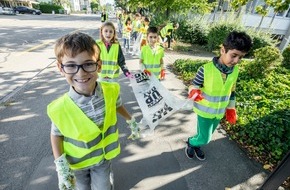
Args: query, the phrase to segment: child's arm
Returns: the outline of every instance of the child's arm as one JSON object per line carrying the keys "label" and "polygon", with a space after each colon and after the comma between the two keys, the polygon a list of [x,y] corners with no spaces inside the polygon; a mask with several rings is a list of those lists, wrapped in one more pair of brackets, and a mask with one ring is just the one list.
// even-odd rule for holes
{"label": "child's arm", "polygon": [[131,116],[123,105],[122,105],[118,107],[117,110],[118,113],[127,120],[131,120],[133,118]]}
{"label": "child's arm", "polygon": [[123,72],[126,77],[128,73],[129,76],[130,74],[130,73],[126,66],[124,54],[123,55],[122,49],[119,43],[119,50],[117,63]]}
{"label": "child's arm", "polygon": [[59,158],[63,153],[63,137],[59,136],[57,136],[52,134],[50,135],[51,139],[51,143],[53,154],[55,159]]}
{"label": "child's arm", "polygon": [[188,88],[188,96],[189,94],[188,98],[193,99],[195,101],[199,101],[203,99],[203,95],[202,97],[200,88],[203,86],[204,78],[204,70],[202,65],[198,70],[196,75],[193,81],[192,82],[192,86],[191,84]]}
{"label": "child's arm", "polygon": [[64,153],[63,148],[63,137],[51,134],[51,142],[53,154],[55,159],[54,162],[56,166],[56,170],[58,174],[59,188],[60,189],[74,189],[76,184],[76,180],[74,174],[71,170],[69,166],[69,164]]}
{"label": "child's arm", "polygon": [[162,57],[160,60],[160,67],[162,71],[164,68],[164,62]]}
{"label": "child's arm", "polygon": [[[139,66],[141,71],[145,70],[146,69],[143,63],[143,59],[141,57],[139,60]],[[142,54],[142,53],[141,52],[141,54]]]}

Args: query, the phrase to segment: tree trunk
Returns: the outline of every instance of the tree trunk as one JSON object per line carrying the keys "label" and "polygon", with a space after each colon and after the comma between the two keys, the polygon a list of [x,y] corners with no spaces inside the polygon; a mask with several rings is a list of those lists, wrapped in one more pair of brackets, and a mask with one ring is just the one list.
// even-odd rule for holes
{"label": "tree trunk", "polygon": [[276,11],[272,17],[271,21],[269,25],[269,28],[271,28],[273,22],[276,15],[277,15]]}
{"label": "tree trunk", "polygon": [[265,16],[262,16],[261,20],[257,28],[257,30],[259,30],[261,26]]}
{"label": "tree trunk", "polygon": [[166,11],[166,15],[168,19],[170,15],[170,7],[167,7]]}

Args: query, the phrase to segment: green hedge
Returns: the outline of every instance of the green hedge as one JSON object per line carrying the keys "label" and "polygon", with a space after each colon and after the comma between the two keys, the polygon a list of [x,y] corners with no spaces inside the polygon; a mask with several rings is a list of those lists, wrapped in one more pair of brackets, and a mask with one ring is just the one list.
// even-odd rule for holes
{"label": "green hedge", "polygon": [[43,13],[49,13],[51,14],[53,10],[55,13],[56,14],[63,14],[64,12],[63,13],[64,8],[62,6],[54,4],[44,3],[40,3],[39,5],[40,9],[42,12]]}
{"label": "green hedge", "polygon": [[282,61],[283,65],[284,66],[289,69],[290,69],[290,44],[288,47],[283,50],[282,54],[283,58],[283,63]]}

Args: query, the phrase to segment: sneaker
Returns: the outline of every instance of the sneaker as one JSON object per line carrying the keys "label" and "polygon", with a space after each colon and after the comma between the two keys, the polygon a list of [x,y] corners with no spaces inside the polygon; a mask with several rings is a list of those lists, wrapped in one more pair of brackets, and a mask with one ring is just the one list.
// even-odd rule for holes
{"label": "sneaker", "polygon": [[169,48],[167,49],[172,51],[173,49],[174,48]]}
{"label": "sneaker", "polygon": [[185,152],[186,156],[190,159],[193,159],[194,155],[198,158],[197,159],[202,161],[205,160],[205,156],[204,152],[199,148],[201,147],[195,147],[189,144],[189,138],[187,142],[186,141],[187,145],[185,148]]}

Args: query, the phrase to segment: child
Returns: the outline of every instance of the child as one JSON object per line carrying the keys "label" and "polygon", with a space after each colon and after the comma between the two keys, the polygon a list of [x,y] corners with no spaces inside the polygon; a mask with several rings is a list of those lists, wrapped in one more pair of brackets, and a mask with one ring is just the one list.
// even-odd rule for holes
{"label": "child", "polygon": [[101,39],[96,41],[101,50],[101,53],[100,58],[102,62],[102,66],[99,80],[103,80],[116,82],[119,76],[119,69],[120,67],[126,77],[131,77],[131,75],[125,64],[125,59],[120,45],[117,40],[115,27],[113,23],[111,22],[105,22],[101,27],[100,33]]}
{"label": "child", "polygon": [[108,19],[108,15],[105,9],[103,9],[101,15],[101,22],[106,22]]}
{"label": "child", "polygon": [[158,29],[155,27],[149,27],[147,31],[147,42],[149,43],[141,48],[140,63],[141,71],[146,70],[146,72],[148,72],[153,73],[159,80],[161,77],[161,71],[164,72],[163,64],[164,50],[157,42],[158,40]]}
{"label": "child", "polygon": [[[160,31],[160,36],[162,40],[163,43],[166,43],[166,40],[168,44],[167,47],[170,50],[174,50],[171,47],[171,41],[175,42],[174,37],[174,31],[178,29],[179,25],[178,23],[167,23],[167,25],[163,27]],[[165,44],[162,45],[165,47]]]}
{"label": "child", "polygon": [[146,36],[147,30],[149,27],[150,22],[149,18],[145,17],[143,23],[143,25],[140,29],[141,34],[142,32],[142,38],[140,46],[140,48],[141,50],[142,46],[146,45],[146,38],[147,38]]}
{"label": "child", "polygon": [[115,125],[117,121],[117,112],[123,116],[131,126],[136,124],[135,120],[126,110],[119,95],[120,87],[118,83],[97,82],[98,74],[100,67],[98,63],[100,51],[93,38],[83,33],[72,33],[64,36],[57,40],[55,48],[55,52],[57,59],[57,66],[60,72],[65,78],[70,87],[69,91],[61,97],[55,100],[48,105],[47,112],[52,122],[51,135],[51,140],[52,148],[59,180],[59,189],[63,190],[68,189],[76,189],[80,190],[91,189],[98,189],[107,190],[112,189],[112,178],[111,160],[120,153],[120,145],[118,141],[118,129]]}
{"label": "child", "polygon": [[124,41],[123,48],[126,49],[126,53],[129,53],[130,44],[130,40],[132,28],[131,21],[130,17],[129,16],[125,22],[123,29],[123,37]]}
{"label": "child", "polygon": [[132,38],[134,41],[135,42],[137,38],[139,30],[140,30],[141,24],[141,17],[140,13],[136,13],[134,19],[132,23],[132,29],[133,27],[132,32]]}
{"label": "child", "polygon": [[212,135],[225,113],[227,119],[231,124],[235,124],[236,120],[235,101],[235,86],[238,76],[238,63],[252,47],[252,40],[246,33],[242,32],[232,31],[225,40],[220,50],[220,57],[214,57],[212,62],[210,62],[200,67],[189,89],[189,98],[194,99],[194,106],[193,110],[197,115],[197,135],[188,138],[187,145],[185,149],[185,153],[188,158],[191,159],[195,156],[200,160],[205,160],[205,153],[199,148],[202,146],[210,142]]}

